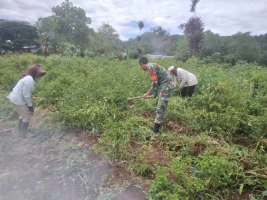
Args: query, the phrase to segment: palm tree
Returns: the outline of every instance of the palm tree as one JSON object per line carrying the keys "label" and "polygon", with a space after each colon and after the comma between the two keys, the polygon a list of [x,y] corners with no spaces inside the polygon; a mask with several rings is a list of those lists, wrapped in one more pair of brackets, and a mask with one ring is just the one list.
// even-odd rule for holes
{"label": "palm tree", "polygon": [[144,26],[144,25],[143,21],[139,21],[138,24],[138,26],[140,30],[140,34],[137,38],[138,44],[139,44],[137,50],[139,53],[142,53],[141,45],[141,41],[142,37],[141,34],[141,30]]}
{"label": "palm tree", "polygon": [[196,4],[201,0],[191,0],[192,3],[190,11],[191,12],[195,13],[194,14],[195,17],[196,15],[195,11],[196,9]]}

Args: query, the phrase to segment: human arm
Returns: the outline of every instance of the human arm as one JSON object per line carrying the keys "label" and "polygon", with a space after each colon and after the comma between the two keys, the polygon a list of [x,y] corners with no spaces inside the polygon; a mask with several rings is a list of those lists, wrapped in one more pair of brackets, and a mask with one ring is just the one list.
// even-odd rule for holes
{"label": "human arm", "polygon": [[184,87],[187,80],[186,77],[186,73],[183,69],[179,69],[177,72],[177,79],[181,80],[181,82],[178,88],[180,90]]}
{"label": "human arm", "polygon": [[35,81],[31,80],[27,79],[29,80],[25,80],[22,87],[22,92],[23,98],[25,102],[27,107],[33,107],[31,100],[31,96],[34,89],[34,82]]}
{"label": "human arm", "polygon": [[143,95],[143,98],[146,98],[144,99],[149,98],[156,98],[154,97],[156,96],[152,95],[151,94],[149,91]]}
{"label": "human arm", "polygon": [[17,83],[14,84],[10,86],[10,91],[12,91],[14,87],[15,87]]}

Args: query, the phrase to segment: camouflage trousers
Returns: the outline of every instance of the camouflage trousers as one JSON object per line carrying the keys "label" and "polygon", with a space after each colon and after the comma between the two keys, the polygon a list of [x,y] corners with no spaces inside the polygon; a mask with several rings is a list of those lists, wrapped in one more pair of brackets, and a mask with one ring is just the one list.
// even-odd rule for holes
{"label": "camouflage trousers", "polygon": [[169,99],[173,91],[173,89],[168,89],[170,90],[163,90],[159,92],[156,106],[156,110],[155,123],[162,124],[163,122],[164,117],[164,113],[167,107]]}

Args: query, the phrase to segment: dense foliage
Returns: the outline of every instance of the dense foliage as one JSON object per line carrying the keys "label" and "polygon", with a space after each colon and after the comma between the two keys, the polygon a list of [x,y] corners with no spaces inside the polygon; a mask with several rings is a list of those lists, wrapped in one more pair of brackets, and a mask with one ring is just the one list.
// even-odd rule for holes
{"label": "dense foliage", "polygon": [[[34,105],[50,108],[57,123],[74,128],[95,131],[101,135],[101,139],[95,147],[95,152],[100,152],[111,160],[118,158],[125,161],[129,166],[129,170],[133,176],[142,176],[153,180],[149,192],[150,199],[210,199],[222,196],[226,198],[231,191],[237,191],[241,194],[245,191],[262,198],[266,195],[267,185],[266,181],[267,173],[266,141],[267,119],[267,70],[255,64],[240,64],[233,66],[226,64],[206,63],[193,57],[184,63],[178,63],[174,60],[155,60],[165,67],[172,65],[179,65],[197,75],[198,83],[194,97],[187,99],[180,99],[176,91],[172,96],[167,109],[164,123],[157,147],[161,149],[170,161],[168,165],[164,164],[159,159],[157,164],[150,165],[146,156],[154,148],[152,143],[148,144],[145,140],[145,134],[150,133],[153,123],[155,99],[135,100],[135,107],[128,107],[126,99],[129,97],[142,95],[149,89],[151,84],[148,75],[141,70],[136,60],[119,61],[102,58],[94,58],[62,57],[55,55],[45,58],[28,54],[19,56],[9,55],[0,58],[0,79],[1,93],[8,94],[9,86],[18,80],[20,74],[24,73],[28,66],[34,63],[38,63],[47,71],[46,75],[37,81],[33,101]],[[183,123],[187,125],[187,130],[178,133],[175,129],[167,129],[169,123]],[[6,102],[0,105],[1,118],[13,112],[5,100],[0,100]],[[233,137],[247,138],[252,146],[234,143]],[[134,152],[129,150],[132,142],[139,144],[138,150]],[[201,147],[199,151],[195,151],[196,147]]]}
{"label": "dense foliage", "polygon": [[204,37],[203,30],[204,32],[204,24],[201,19],[200,17],[192,17],[185,23],[180,25],[180,26],[183,30],[184,34],[186,35],[188,44],[188,48],[190,49],[191,55],[196,56],[198,56],[201,48]]}
{"label": "dense foliage", "polygon": [[191,57],[196,56],[208,62],[227,63],[234,65],[240,62],[256,62],[267,67],[267,52],[266,48],[267,44],[267,34],[255,36],[252,36],[250,32],[243,33],[239,32],[231,36],[221,36],[208,30],[204,31],[204,22],[198,17],[196,17],[196,6],[199,0],[192,0],[191,11],[195,15],[187,20],[182,26],[185,35],[172,35],[160,26],[153,27],[148,31],[141,34],[141,29],[145,26],[142,21],[138,21],[137,24],[140,30],[140,34],[123,42],[116,30],[110,25],[104,22],[97,30],[90,28],[91,18],[87,16],[83,8],[77,7],[68,0],[64,0],[60,5],[51,8],[52,14],[53,15],[37,19],[35,25],[31,25],[27,22],[21,21],[0,20],[0,53],[5,53],[11,51],[29,52],[31,49],[39,54],[49,55],[50,54],[57,54],[69,56],[90,57],[98,57],[105,56],[115,60],[121,52],[127,53],[129,57],[135,59],[144,54],[157,54],[171,56],[175,56],[177,60],[185,61]]}
{"label": "dense foliage", "polygon": [[0,50],[11,51],[20,51],[26,46],[32,46],[37,44],[37,41],[36,41],[38,37],[37,30],[35,26],[31,25],[27,22],[23,21],[12,21],[0,19]]}

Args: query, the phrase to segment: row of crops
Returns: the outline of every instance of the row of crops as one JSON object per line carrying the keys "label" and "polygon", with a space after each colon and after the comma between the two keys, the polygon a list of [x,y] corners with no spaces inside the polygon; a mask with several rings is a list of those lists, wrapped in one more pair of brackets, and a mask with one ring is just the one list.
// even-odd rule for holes
{"label": "row of crops", "polygon": [[[184,64],[171,59],[152,60],[167,68],[171,65],[181,66],[196,75],[199,80],[193,98],[180,99],[178,92],[174,93],[170,100],[166,113],[161,135],[153,141],[147,142],[144,136],[152,131],[156,99],[136,100],[134,107],[128,107],[126,99],[130,97],[143,95],[150,88],[151,84],[147,73],[141,70],[137,60],[118,61],[101,58],[88,58],[62,57],[55,55],[45,58],[28,54],[19,56],[8,56],[0,58],[0,80],[1,92],[8,94],[9,86],[18,80],[20,74],[24,73],[28,66],[38,63],[47,71],[46,75],[37,81],[33,101],[35,106],[51,108],[53,116],[57,123],[77,129],[90,130],[95,131],[101,135],[101,140],[94,148],[96,152],[100,152],[110,160],[118,158],[126,162],[129,166],[129,171],[134,176],[142,176],[148,179],[151,183],[148,195],[151,199],[215,199],[219,197],[229,197],[232,191],[238,194],[251,193],[250,198],[261,199],[267,196],[267,167],[266,144],[267,122],[267,69],[256,64],[246,64],[231,66],[224,64],[206,64],[195,58],[191,58]],[[168,162],[150,162],[146,156],[154,150],[161,152]],[[0,118],[6,116],[14,111],[6,104],[2,104]],[[179,132],[169,124],[183,125]],[[236,143],[235,138],[242,139],[250,142],[246,143]],[[128,150],[134,144],[138,147],[133,151]]]}

